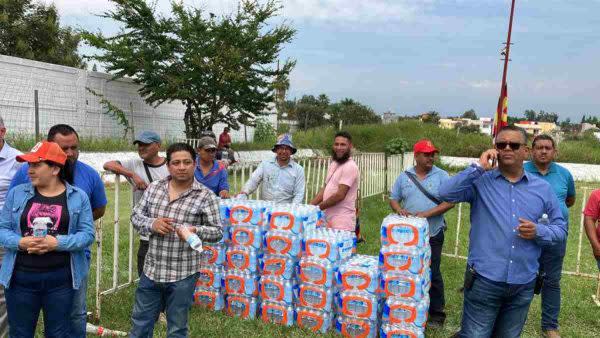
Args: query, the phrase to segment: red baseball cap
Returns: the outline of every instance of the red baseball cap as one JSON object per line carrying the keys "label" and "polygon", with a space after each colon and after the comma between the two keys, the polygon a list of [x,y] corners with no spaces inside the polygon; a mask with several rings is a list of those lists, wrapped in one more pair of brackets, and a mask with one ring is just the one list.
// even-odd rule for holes
{"label": "red baseball cap", "polygon": [[16,156],[16,161],[21,162],[36,163],[44,161],[49,161],[61,165],[65,165],[67,158],[67,156],[57,143],[45,141],[37,143],[31,150],[29,153],[21,155]]}
{"label": "red baseball cap", "polygon": [[439,152],[434,146],[432,142],[427,139],[423,139],[418,141],[418,142],[414,144],[413,151],[415,153],[426,153]]}

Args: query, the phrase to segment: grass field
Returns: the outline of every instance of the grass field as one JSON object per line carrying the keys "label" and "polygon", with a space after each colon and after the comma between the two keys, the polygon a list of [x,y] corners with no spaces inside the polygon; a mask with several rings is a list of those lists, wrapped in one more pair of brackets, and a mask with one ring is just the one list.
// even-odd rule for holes
{"label": "grass field", "polygon": [[[295,327],[287,328],[264,323],[259,320],[242,320],[199,308],[193,307],[190,317],[190,337],[315,337],[319,336]],[[596,307],[591,298],[596,289],[596,281],[581,277],[565,276],[562,281],[563,291],[563,307],[560,320],[564,337],[595,337],[600,330],[600,308]],[[446,295],[448,319],[445,327],[440,330],[427,330],[427,337],[448,337],[459,328],[462,305],[462,294],[457,291],[462,283],[465,261],[457,258],[443,257],[442,269],[446,285]],[[358,246],[358,252],[364,254],[377,255],[380,247],[378,234],[381,221],[389,212],[387,204],[380,195],[363,200],[361,215],[362,228],[367,241]],[[133,305],[135,286],[130,286],[103,298],[101,324],[108,328],[126,331],[130,328],[130,316]],[[114,188],[110,186],[107,190],[109,203],[103,224],[103,240],[105,244],[103,248],[102,290],[108,289],[112,284],[111,280],[113,272],[112,262],[113,252],[112,246],[113,228],[112,220],[114,211]],[[129,229],[128,220],[130,209],[128,201],[129,189],[122,184],[119,207],[120,247],[118,276],[120,283],[126,282],[128,277],[127,264],[128,260],[127,251]],[[576,204],[571,210],[570,230],[565,269],[574,271],[576,267],[581,205],[582,184],[578,184],[578,199]],[[540,337],[539,323],[540,311],[539,297],[534,298],[523,337]],[[446,216],[449,226],[446,236],[444,252],[454,253],[458,208],[454,208]],[[463,205],[462,214],[462,221],[458,251],[459,255],[466,255],[468,230],[468,205]],[[583,235],[581,272],[596,273],[597,269],[593,260],[587,240]],[[88,307],[91,312],[94,308],[95,261],[93,261],[88,294]],[[166,326],[158,322],[154,336],[166,337]],[[324,337],[338,336],[332,332]],[[133,272],[135,276],[135,256]]]}

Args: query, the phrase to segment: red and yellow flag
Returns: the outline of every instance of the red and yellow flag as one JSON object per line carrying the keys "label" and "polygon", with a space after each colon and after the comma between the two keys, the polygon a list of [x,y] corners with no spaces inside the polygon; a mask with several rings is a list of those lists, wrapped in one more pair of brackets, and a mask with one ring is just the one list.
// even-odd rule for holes
{"label": "red and yellow flag", "polygon": [[492,136],[495,137],[500,130],[504,127],[508,125],[508,102],[507,85],[505,82],[502,88],[501,93],[499,99],[498,104],[493,126]]}

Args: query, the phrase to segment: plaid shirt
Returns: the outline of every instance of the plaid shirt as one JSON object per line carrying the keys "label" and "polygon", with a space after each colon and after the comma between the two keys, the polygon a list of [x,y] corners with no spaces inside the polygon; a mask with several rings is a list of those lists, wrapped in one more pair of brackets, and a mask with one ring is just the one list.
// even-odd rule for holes
{"label": "plaid shirt", "polygon": [[147,277],[156,282],[173,282],[181,280],[197,272],[200,261],[201,254],[191,248],[187,242],[183,241],[173,232],[165,236],[158,235],[151,231],[153,222],[158,218],[169,218],[174,219],[174,227],[184,225],[197,227],[197,233],[201,240],[209,242],[216,242],[220,240],[223,234],[220,219],[218,200],[214,193],[195,180],[190,189],[184,192],[175,200],[169,202],[168,183],[172,177],[168,177],[151,183],[145,191],[142,198],[134,208],[131,217],[132,226],[143,236],[150,235],[149,248],[143,270]]}

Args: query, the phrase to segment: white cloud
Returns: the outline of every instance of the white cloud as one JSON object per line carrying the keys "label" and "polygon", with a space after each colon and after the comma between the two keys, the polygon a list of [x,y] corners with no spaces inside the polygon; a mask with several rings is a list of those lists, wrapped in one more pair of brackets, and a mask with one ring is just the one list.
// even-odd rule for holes
{"label": "white cloud", "polygon": [[481,80],[471,81],[467,82],[467,85],[473,88],[478,89],[482,89],[487,90],[493,88],[499,87],[498,81],[493,81],[489,80],[485,79],[487,80]]}
{"label": "white cloud", "polygon": [[[367,1],[361,0],[284,0],[282,14],[285,18],[294,19],[325,21],[334,20],[344,22],[370,22],[393,21],[404,21],[409,20],[426,7],[435,2],[434,0],[371,0]],[[41,0],[47,3],[54,2],[63,16],[82,16],[101,13],[113,6],[108,0]],[[183,0],[184,4],[196,7],[200,6],[207,10],[220,14],[229,13],[237,7],[238,0]],[[156,0],[157,8],[164,13],[169,11],[170,5],[170,0]]]}

